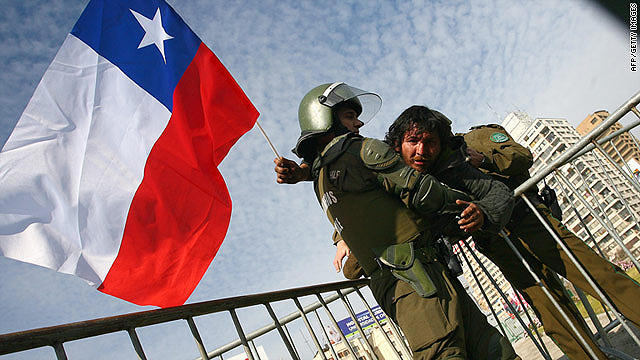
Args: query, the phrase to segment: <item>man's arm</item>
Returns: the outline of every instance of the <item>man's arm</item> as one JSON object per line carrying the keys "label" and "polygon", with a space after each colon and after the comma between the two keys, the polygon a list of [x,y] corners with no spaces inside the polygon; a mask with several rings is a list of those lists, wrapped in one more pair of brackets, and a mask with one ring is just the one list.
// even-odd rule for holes
{"label": "man's arm", "polygon": [[[339,273],[342,268],[343,274],[347,279],[354,280],[367,275],[362,267],[358,262],[356,258],[351,253],[349,248],[347,244],[341,238],[337,237],[338,241],[336,244],[337,248],[336,253],[334,260],[334,266]],[[342,267],[343,262],[345,256],[347,259],[343,268]]]}
{"label": "man's arm", "polygon": [[461,167],[462,182],[466,191],[474,197],[473,203],[482,211],[484,218],[484,225],[481,229],[492,232],[497,232],[509,221],[513,207],[514,200],[512,191],[504,184],[481,172],[465,162]]}
{"label": "man's arm", "polygon": [[377,181],[388,192],[398,196],[405,204],[409,208],[422,215],[447,214],[460,214],[461,206],[456,204],[456,200],[468,201],[472,199],[463,192],[449,187],[443,184],[430,174],[423,174],[405,164],[401,157],[388,145],[380,140],[368,138],[363,141],[360,156],[366,167],[375,172]]}
{"label": "man's arm", "polygon": [[341,271],[343,261],[345,257],[349,257],[350,255],[350,250],[348,246],[345,242],[345,241],[341,239],[340,238],[336,244],[336,252],[333,263],[334,267],[336,269],[336,273]]}
{"label": "man's arm", "polygon": [[484,224],[484,213],[478,205],[472,202],[468,202],[460,200],[455,201],[457,204],[465,207],[463,211],[461,212],[460,217],[458,224],[461,230],[467,233],[471,233],[481,229]]}
{"label": "man's arm", "polygon": [[474,167],[477,168],[481,168],[481,167],[486,161],[486,159],[483,154],[469,147],[467,147],[467,159],[470,164]]}

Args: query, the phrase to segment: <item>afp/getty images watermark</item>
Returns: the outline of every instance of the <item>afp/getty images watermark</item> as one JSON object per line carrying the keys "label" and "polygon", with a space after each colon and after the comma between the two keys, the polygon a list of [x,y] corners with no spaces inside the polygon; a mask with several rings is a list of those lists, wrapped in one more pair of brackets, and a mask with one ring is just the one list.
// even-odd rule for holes
{"label": "afp/getty images watermark", "polygon": [[637,3],[632,2],[630,5],[629,15],[630,43],[630,70],[633,72],[637,71],[637,56],[638,52],[637,43],[638,36],[637,35],[637,16],[638,12],[637,7]]}

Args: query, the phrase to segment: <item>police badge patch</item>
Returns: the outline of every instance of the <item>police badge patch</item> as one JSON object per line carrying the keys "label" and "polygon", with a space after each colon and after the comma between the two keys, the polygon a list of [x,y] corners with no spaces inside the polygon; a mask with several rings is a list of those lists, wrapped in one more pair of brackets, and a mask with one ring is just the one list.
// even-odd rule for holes
{"label": "police badge patch", "polygon": [[501,143],[505,142],[509,140],[509,138],[508,136],[504,134],[499,132],[495,132],[490,136],[490,140],[493,142],[497,143]]}

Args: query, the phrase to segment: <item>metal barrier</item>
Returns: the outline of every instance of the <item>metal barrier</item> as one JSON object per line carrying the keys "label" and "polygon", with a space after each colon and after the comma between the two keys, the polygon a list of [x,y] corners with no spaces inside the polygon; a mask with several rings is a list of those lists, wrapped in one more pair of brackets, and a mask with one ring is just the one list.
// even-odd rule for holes
{"label": "metal barrier", "polygon": [[[616,196],[615,200],[620,201],[631,218],[635,227],[640,230],[638,219],[629,203],[619,190],[602,158],[622,176],[636,192],[636,197],[640,192],[638,182],[631,174],[631,170],[622,157],[612,139],[627,131],[636,127],[640,121],[635,121],[630,125],[599,140],[595,140],[627,113],[634,112],[640,119],[640,114],[635,107],[640,101],[640,93],[638,93],[604,120],[605,121],[572,146],[565,150],[547,165],[532,175],[530,179],[517,188],[513,193],[523,200],[539,220],[599,296],[606,309],[610,310],[616,318],[608,329],[621,324],[635,344],[640,347],[640,341],[622,314],[618,312],[609,299],[591,277],[588,271],[547,223],[534,204],[524,195],[525,191],[550,175],[560,184],[559,178],[565,186],[560,186],[565,197],[569,199],[570,205],[585,228],[596,249],[604,256],[583,218],[583,214],[577,211],[571,199],[578,199],[588,211],[588,214],[594,218],[602,225],[631,262],[640,270],[640,263],[627,247],[614,225],[607,215],[607,211],[589,185],[590,183],[573,162],[596,148],[600,154],[591,154],[600,167],[600,171],[614,190]],[[581,324],[575,325],[553,298],[536,274],[518,251],[507,234],[503,232],[503,237],[557,309],[571,326],[578,339],[587,350],[592,358],[598,358],[576,329]],[[604,346],[600,349],[610,356],[623,359],[631,359],[632,357],[616,349],[609,348],[610,343],[605,330],[581,291],[577,289],[586,309],[598,332],[597,336],[603,340]],[[579,174],[583,187],[596,202],[597,212],[562,171],[563,167],[573,167],[575,172]],[[608,141],[626,167],[628,174],[621,167],[600,145]],[[632,138],[637,147],[637,140]]]}
{"label": "metal barrier", "polygon": [[[250,359],[254,359],[255,350],[251,350],[249,344],[255,338],[274,329],[278,330],[292,358],[299,358],[285,331],[286,324],[302,316],[306,320],[306,314],[322,306],[330,313],[326,304],[340,298],[344,299],[344,295],[356,291],[365,303],[367,303],[357,288],[364,286],[369,282],[366,278],[361,280],[340,282],[253,295],[236,297],[191,304],[170,308],[147,311],[74,323],[8,334],[0,335],[0,355],[46,346],[53,346],[58,359],[67,359],[63,344],[70,341],[122,331],[126,331],[130,337],[132,345],[140,359],[147,359],[136,333],[137,328],[179,320],[187,321],[201,356],[205,358],[220,356],[229,350],[241,345]],[[238,332],[239,340],[207,354],[204,344],[193,319],[195,317],[225,311],[229,312]],[[236,314],[236,309],[263,304],[273,320],[272,324],[245,336]],[[293,300],[299,308],[299,313],[277,319],[270,304],[284,300]],[[308,295],[317,295],[319,302],[303,308],[297,298]],[[337,292],[323,299],[321,293]],[[309,327],[310,334],[315,337],[315,332]]]}
{"label": "metal barrier", "polygon": [[[147,311],[8,334],[0,335],[0,355],[42,347],[52,347],[58,359],[67,359],[64,344],[71,341],[124,331],[128,334],[133,348],[139,359],[147,358],[136,330],[144,327],[178,320],[187,322],[201,359],[223,358],[232,350],[242,348],[248,359],[261,359],[255,340],[266,334],[277,332],[291,359],[301,359],[300,351],[293,340],[289,328],[294,320],[301,320],[315,347],[315,358],[336,360],[343,357],[379,359],[380,347],[373,343],[361,326],[348,295],[358,298],[381,332],[383,341],[392,351],[390,357],[396,359],[409,359],[411,353],[399,330],[391,320],[381,325],[360,289],[368,284],[368,279],[361,279],[216,300],[163,309]],[[631,110],[640,118],[640,114],[635,107],[640,101],[640,92],[613,113],[600,125],[533,174],[531,178],[516,189],[514,194],[522,198],[600,297],[610,321],[609,325],[603,326],[580,289],[575,289],[596,329],[595,338],[602,341],[601,349],[612,358],[631,359],[629,355],[612,347],[608,334],[613,328],[621,325],[639,348],[640,341],[622,314],[620,314],[580,262],[546,222],[538,210],[523,193],[546,178],[552,179],[566,203],[565,210],[575,213],[590,242],[602,257],[607,257],[596,238],[602,234],[593,234],[588,225],[591,220],[597,221],[629,260],[640,270],[640,263],[625,243],[614,220],[609,218],[606,202],[597,201],[598,196],[588,184],[591,174],[584,175],[580,163],[583,159],[597,163],[603,177],[614,189],[611,199],[620,202],[632,220],[632,227],[640,230],[636,208],[625,197],[629,189],[619,189],[617,183],[609,174],[613,171],[619,173],[636,193],[640,195],[640,185],[626,164],[620,165],[600,145],[610,143],[618,157],[622,157],[612,140],[640,124],[639,120],[599,140],[599,136]],[[194,320],[198,316],[228,312],[238,336],[236,340],[207,351],[212,346],[204,342]],[[362,346],[358,347],[339,330],[337,334],[345,348],[336,350],[317,311],[322,308],[331,326],[338,329],[338,320],[327,304],[339,299],[356,326]],[[551,359],[550,353],[536,329],[532,331],[511,304],[497,282],[468,243],[463,241],[466,250],[460,252],[469,268],[473,267],[467,253],[471,255],[515,316],[544,359]],[[594,359],[595,354],[576,329],[586,324],[575,324],[556,302],[544,285],[513,244],[507,233],[503,234],[508,244],[568,323]],[[236,311],[252,306],[265,306],[268,324],[247,334]],[[297,310],[283,317],[277,317],[272,304],[282,301],[292,302]],[[476,273],[472,273],[502,333],[507,335]],[[314,297],[318,300],[304,307],[299,299],[306,296]],[[566,172],[578,174],[578,184],[567,177]],[[529,314],[525,312],[530,324],[535,323]],[[582,193],[588,193],[592,200],[585,199]],[[312,312],[316,318],[308,317]]]}
{"label": "metal barrier", "polygon": [[[378,359],[374,350],[355,317],[355,313],[347,297],[348,294],[356,294],[370,314],[378,328],[383,328],[360,289],[368,284],[369,279],[360,279],[271,292],[209,301],[175,307],[128,314],[8,334],[0,335],[0,355],[18,352],[35,348],[49,346],[53,348],[58,359],[68,359],[63,344],[75,340],[117,332],[126,331],[129,335],[133,348],[139,359],[148,359],[136,332],[140,328],[180,320],[186,320],[200,354],[200,359],[222,358],[229,351],[241,346],[249,359],[260,359],[253,340],[276,329],[292,359],[301,359],[286,326],[296,319],[302,319],[315,345],[317,352],[321,359],[328,359],[325,355],[326,345],[330,348],[334,359],[338,358],[331,342],[327,341],[323,348],[315,330],[306,316],[313,311],[322,328],[324,338],[328,338],[316,309],[323,308],[337,330],[338,324],[328,304],[338,299],[342,300],[343,305],[357,326],[360,335],[366,345],[367,359]],[[238,339],[208,352],[194,321],[195,317],[228,311],[238,333]],[[263,305],[273,322],[253,332],[246,334],[237,316],[236,310],[257,305]],[[392,322],[388,321],[387,329],[399,340],[394,345],[386,331],[382,331],[387,345],[394,349],[398,359],[408,359],[410,352],[399,331]],[[294,301],[298,311],[277,319],[271,304],[287,300]],[[304,307],[300,304],[299,297],[316,296],[318,301]],[[347,350],[356,359],[360,358],[343,333],[339,331],[342,341],[349,346]]]}

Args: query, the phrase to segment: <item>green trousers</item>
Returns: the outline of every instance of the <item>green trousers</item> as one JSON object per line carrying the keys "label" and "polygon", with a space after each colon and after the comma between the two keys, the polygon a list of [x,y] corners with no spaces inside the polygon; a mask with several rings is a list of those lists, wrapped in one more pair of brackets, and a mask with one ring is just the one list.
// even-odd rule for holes
{"label": "green trousers", "polygon": [[[397,280],[387,273],[380,277],[372,276],[371,287],[374,295],[385,311],[400,327],[408,341],[415,360],[440,359],[519,359],[508,340],[487,322],[486,318],[466,292],[456,278],[451,277],[445,266],[436,261],[427,264],[426,268],[437,289],[437,294],[426,298],[421,297],[407,283]],[[379,293],[384,282],[389,284],[383,294]]]}
{"label": "green trousers", "polygon": [[[582,336],[600,359],[608,358],[598,348],[586,330],[581,326],[580,317],[572,301],[566,297],[560,283],[550,273],[554,271],[587,293],[599,299],[596,292],[534,214],[530,213],[505,227],[510,239],[568,316],[572,319]],[[570,359],[590,359],[587,350],[582,346],[574,332],[540,287],[536,285],[533,278],[503,239],[497,239],[483,253],[500,268],[506,278],[515,288],[521,292],[541,320],[547,333]],[[576,257],[624,316],[636,324],[640,324],[640,312],[631,305],[640,297],[640,287],[620,269],[599,256],[588,246],[551,215],[548,209],[543,205],[538,205],[539,210],[548,223]]]}

